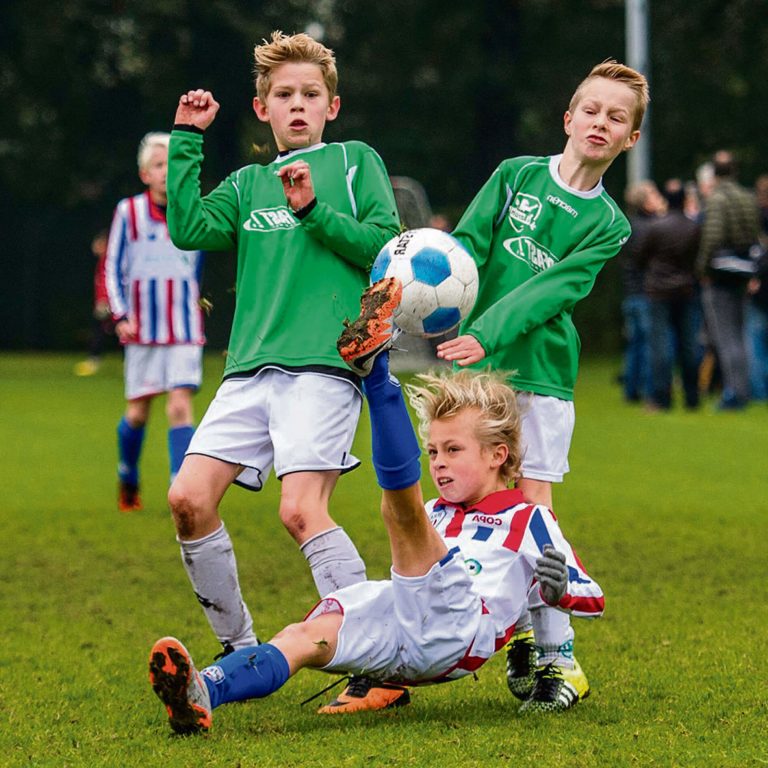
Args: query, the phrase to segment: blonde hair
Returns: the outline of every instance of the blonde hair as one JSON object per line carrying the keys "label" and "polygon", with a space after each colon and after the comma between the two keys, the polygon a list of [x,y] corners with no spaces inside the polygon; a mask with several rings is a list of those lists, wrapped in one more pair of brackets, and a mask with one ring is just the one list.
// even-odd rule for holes
{"label": "blonde hair", "polygon": [[165,132],[150,132],[145,135],[140,142],[137,154],[137,160],[139,171],[144,170],[149,164],[153,150],[159,146],[167,150],[169,146],[170,134]]}
{"label": "blonde hair", "polygon": [[287,62],[298,62],[316,64],[320,69],[331,100],[335,97],[338,84],[338,76],[334,52],[305,33],[286,35],[279,30],[272,32],[270,41],[264,40],[263,44],[254,47],[254,72],[257,97],[264,103],[270,91],[272,73],[280,65]]}
{"label": "blonde hair", "polygon": [[642,74],[628,66],[609,59],[595,66],[577,88],[570,101],[568,109],[573,112],[582,96],[584,89],[588,83],[597,78],[604,78],[625,84],[635,94],[636,102],[632,127],[633,131],[639,129],[650,99],[648,82]]}
{"label": "blonde hair", "polygon": [[436,420],[453,418],[466,409],[474,409],[479,411],[475,427],[475,435],[483,446],[490,447],[503,443],[507,446],[509,454],[506,461],[500,468],[500,472],[506,483],[519,478],[521,461],[520,414],[514,392],[500,373],[465,371],[421,374],[417,377],[424,385],[410,384],[406,386],[406,393],[419,421],[418,431],[424,445],[428,443],[430,424]]}

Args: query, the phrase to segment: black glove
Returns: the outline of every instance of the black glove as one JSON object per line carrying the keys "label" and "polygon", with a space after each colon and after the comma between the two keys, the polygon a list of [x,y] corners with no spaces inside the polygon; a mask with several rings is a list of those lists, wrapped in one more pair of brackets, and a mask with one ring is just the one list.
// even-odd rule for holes
{"label": "black glove", "polygon": [[568,581],[568,572],[565,564],[566,560],[565,554],[556,550],[550,545],[545,545],[542,556],[536,560],[536,566],[534,574],[539,583],[542,597],[547,604],[551,606],[557,605],[565,594]]}

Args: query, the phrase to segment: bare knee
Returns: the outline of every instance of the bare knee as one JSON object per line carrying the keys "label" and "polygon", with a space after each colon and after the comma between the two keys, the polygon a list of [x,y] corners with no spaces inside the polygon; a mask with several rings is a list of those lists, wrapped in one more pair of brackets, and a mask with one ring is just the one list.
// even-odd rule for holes
{"label": "bare knee", "polygon": [[195,539],[203,536],[215,529],[218,518],[215,506],[211,509],[211,503],[205,494],[201,493],[177,477],[170,489],[168,495],[168,501],[179,538],[184,540]]}
{"label": "bare knee", "polygon": [[295,499],[283,499],[280,504],[279,511],[280,519],[286,529],[294,539],[299,540],[304,538],[307,527],[307,521],[300,502]]}
{"label": "bare knee", "polygon": [[191,424],[193,420],[192,395],[190,390],[181,388],[169,392],[165,410],[168,421],[171,426],[185,426]]}
{"label": "bare knee", "polygon": [[308,634],[307,631],[306,622],[298,622],[296,623],[290,624],[275,634],[270,642],[271,644],[273,640],[293,642],[300,641],[306,638]]}

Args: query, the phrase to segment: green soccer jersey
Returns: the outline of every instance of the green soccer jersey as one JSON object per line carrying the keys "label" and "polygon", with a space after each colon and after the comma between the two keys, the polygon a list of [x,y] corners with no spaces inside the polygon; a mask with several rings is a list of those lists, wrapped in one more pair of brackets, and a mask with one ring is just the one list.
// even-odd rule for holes
{"label": "green soccer jersey", "polygon": [[[195,243],[194,250],[237,250],[236,303],[224,376],[247,372],[265,365],[312,370],[328,365],[348,372],[335,347],[344,320],[358,316],[360,294],[368,283],[370,266],[384,243],[400,231],[394,196],[383,161],[374,150],[360,142],[322,144],[284,154],[268,165],[248,165],[231,174],[209,194],[201,197],[199,180],[203,141],[202,134],[175,129],[171,136],[168,173],[168,226],[173,243]],[[318,203],[301,221],[288,208],[277,169],[299,158],[308,162]]]}
{"label": "green soccer jersey", "polygon": [[577,373],[580,340],[572,321],[572,311],[576,303],[590,292],[601,266],[618,251],[631,232],[628,221],[600,184],[588,192],[572,189],[559,177],[559,157],[519,157],[503,161],[476,196],[453,233],[466,246],[477,262],[480,280],[476,305],[461,326],[461,333],[475,336],[486,351],[486,357],[474,367],[508,371],[514,388],[571,401]]}

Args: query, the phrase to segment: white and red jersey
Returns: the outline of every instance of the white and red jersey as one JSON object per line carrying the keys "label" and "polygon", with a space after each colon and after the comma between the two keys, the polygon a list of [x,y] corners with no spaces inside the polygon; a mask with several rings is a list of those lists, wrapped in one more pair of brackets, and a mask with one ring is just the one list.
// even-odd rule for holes
{"label": "white and red jersey", "polygon": [[153,203],[147,192],[121,200],[117,205],[110,230],[105,266],[106,285],[111,310],[116,320],[126,317],[135,318],[138,326],[138,343],[145,345],[205,344],[202,314],[199,304],[199,282],[203,255],[198,251],[183,251],[174,246],[168,234],[165,209]]}
{"label": "white and red jersey", "polygon": [[534,577],[535,563],[547,543],[566,555],[569,582],[565,593],[558,606],[578,617],[597,618],[603,613],[604,599],[600,586],[590,577],[561,531],[553,513],[545,506],[527,503],[518,489],[494,492],[474,505],[455,505],[440,498],[427,503],[426,509],[432,523],[445,541],[449,550],[458,547],[473,578],[473,589],[481,598],[496,627],[496,649],[502,648],[513,632],[515,624],[528,605],[529,588],[539,590]]}

